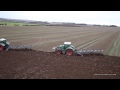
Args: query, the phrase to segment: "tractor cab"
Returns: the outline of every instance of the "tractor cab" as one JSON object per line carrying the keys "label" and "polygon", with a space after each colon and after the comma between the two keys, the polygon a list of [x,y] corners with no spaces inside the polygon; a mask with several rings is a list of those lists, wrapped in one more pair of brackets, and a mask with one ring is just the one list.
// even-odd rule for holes
{"label": "tractor cab", "polygon": [[0,41],[0,43],[6,42],[6,39],[5,38],[1,38]]}
{"label": "tractor cab", "polygon": [[71,46],[71,42],[64,42],[64,49],[66,49]]}
{"label": "tractor cab", "polygon": [[9,46],[9,42],[7,42],[5,38],[1,38],[0,41],[0,51],[4,50],[8,50]]}
{"label": "tractor cab", "polygon": [[57,48],[62,50],[62,51],[66,49],[71,46],[71,42],[64,42],[64,44],[62,45],[57,46]]}

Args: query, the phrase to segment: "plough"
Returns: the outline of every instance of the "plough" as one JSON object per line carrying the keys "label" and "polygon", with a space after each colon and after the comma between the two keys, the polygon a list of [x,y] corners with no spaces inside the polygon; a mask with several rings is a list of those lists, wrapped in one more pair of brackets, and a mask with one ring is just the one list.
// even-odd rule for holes
{"label": "plough", "polygon": [[[52,52],[54,52],[59,55],[62,54],[66,54],[70,56],[76,54],[77,55],[81,55],[82,58],[84,54],[103,54],[101,53],[105,50],[99,50],[101,49],[97,50],[96,49],[94,50],[84,50],[86,49],[77,50],[72,44],[71,46],[71,42],[64,42],[64,44],[62,45],[58,45],[60,46],[54,47],[52,48]],[[4,50],[7,51],[11,49],[16,50],[26,49],[30,49],[34,46],[30,45],[10,45],[10,44],[5,38],[1,38],[0,41],[0,51]]]}
{"label": "plough", "polygon": [[5,50],[3,51],[7,51],[11,49],[17,50],[22,49],[31,49],[32,47],[32,45],[10,45],[10,44],[5,38],[1,38],[0,41],[0,51]]}
{"label": "plough", "polygon": [[64,45],[60,45],[56,47],[54,47],[52,48],[52,52],[54,52],[59,55],[62,54],[66,54],[70,56],[76,54],[77,55],[81,55],[81,57],[85,54],[103,54],[101,53],[105,50],[99,50],[101,49],[97,50],[96,49],[94,50],[83,50],[85,49],[77,50],[72,44],[71,46],[71,42],[64,42]]}

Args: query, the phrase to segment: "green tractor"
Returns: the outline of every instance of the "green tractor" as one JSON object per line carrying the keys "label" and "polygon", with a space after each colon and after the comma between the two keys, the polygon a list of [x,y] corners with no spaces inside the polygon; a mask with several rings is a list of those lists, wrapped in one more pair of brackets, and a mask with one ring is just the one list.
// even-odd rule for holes
{"label": "green tractor", "polygon": [[54,52],[59,55],[62,54],[66,54],[70,56],[76,53],[76,50],[72,44],[71,46],[71,42],[64,42],[64,45],[60,45],[56,47],[54,47],[52,48],[52,52]]}
{"label": "green tractor", "polygon": [[0,51],[5,50],[6,52],[9,48],[10,43],[8,41],[7,42],[5,38],[1,38],[0,41]]}
{"label": "green tractor", "polygon": [[71,42],[64,42],[64,44],[62,45],[58,45],[60,46],[54,47],[52,48],[52,52],[53,52],[59,55],[62,54],[66,54],[70,56],[73,55],[81,55],[82,58],[84,53],[84,55],[87,54],[100,54],[101,55],[104,50],[97,49],[96,51],[96,49],[92,50],[94,49],[86,50],[85,49],[77,50],[72,44],[71,46]]}
{"label": "green tractor", "polygon": [[22,49],[27,50],[32,50],[30,49],[34,46],[30,45],[10,45],[10,44],[5,38],[1,38],[0,41],[0,51],[4,51],[13,50],[24,50]]}

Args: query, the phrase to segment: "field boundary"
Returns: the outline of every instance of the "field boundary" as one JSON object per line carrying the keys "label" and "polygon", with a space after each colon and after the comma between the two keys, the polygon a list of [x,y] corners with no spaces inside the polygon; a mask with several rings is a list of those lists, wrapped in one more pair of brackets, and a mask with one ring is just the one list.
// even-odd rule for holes
{"label": "field boundary", "polygon": [[120,33],[119,35],[112,44],[109,48],[108,51],[109,56],[110,55],[114,55],[115,57],[118,46],[119,48],[120,37]]}

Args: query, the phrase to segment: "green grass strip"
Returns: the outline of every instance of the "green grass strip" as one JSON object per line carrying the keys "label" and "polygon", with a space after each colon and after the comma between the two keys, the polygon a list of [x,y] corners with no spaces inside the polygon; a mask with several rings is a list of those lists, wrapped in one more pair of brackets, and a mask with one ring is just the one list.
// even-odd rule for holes
{"label": "green grass strip", "polygon": [[108,55],[116,55],[117,48],[119,44],[120,38],[120,33],[118,37],[119,38],[117,38],[108,50]]}

